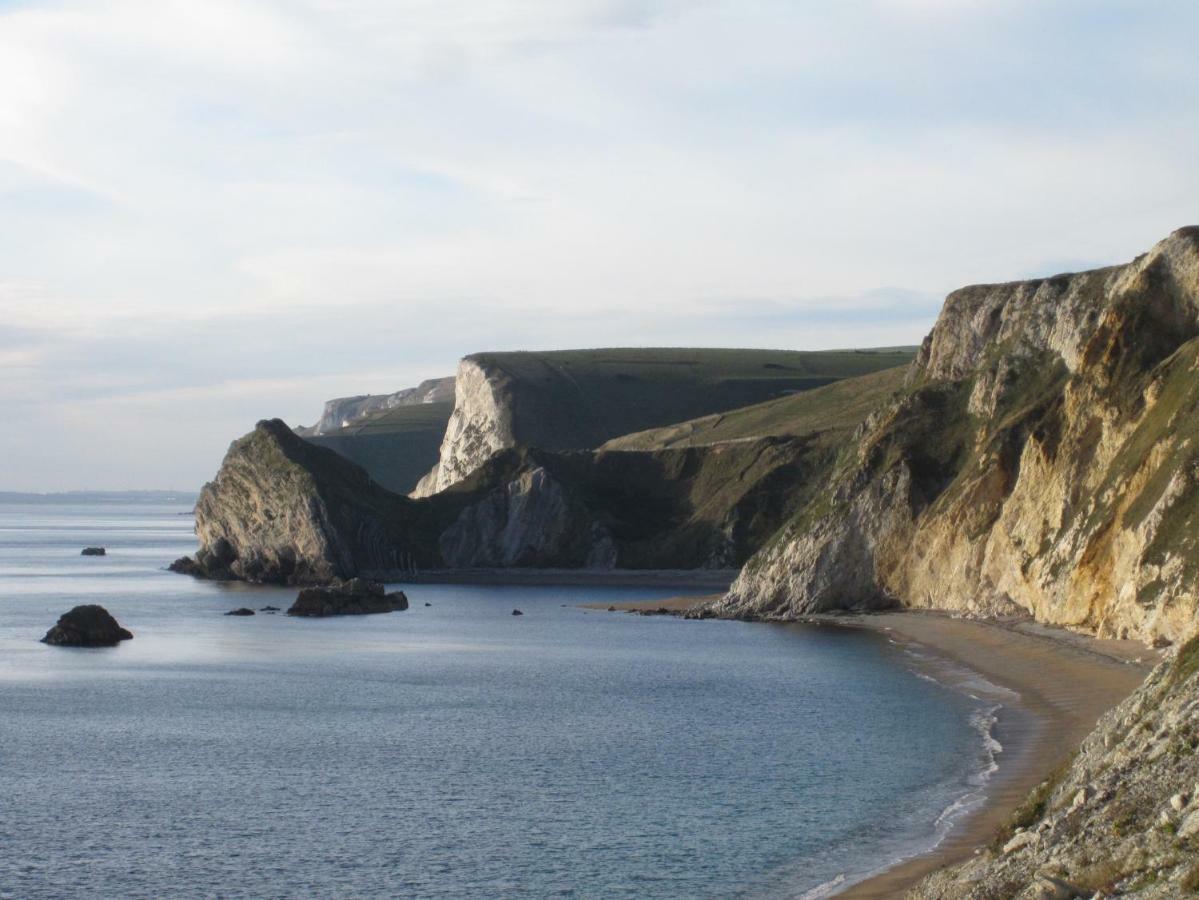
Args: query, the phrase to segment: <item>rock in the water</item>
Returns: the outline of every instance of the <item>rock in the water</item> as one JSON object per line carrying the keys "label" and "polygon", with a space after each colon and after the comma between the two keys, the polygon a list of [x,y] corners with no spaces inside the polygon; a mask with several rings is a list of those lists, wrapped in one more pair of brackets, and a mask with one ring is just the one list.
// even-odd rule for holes
{"label": "rock in the water", "polygon": [[81,552],[81,556],[106,556],[106,548],[102,547],[85,547]]}
{"label": "rock in the water", "polygon": [[112,646],[124,640],[132,639],[133,635],[119,624],[101,605],[79,605],[61,616],[56,625],[47,632],[42,642],[53,645],[90,647],[105,646]]}
{"label": "rock in the water", "polygon": [[295,602],[288,610],[288,615],[317,617],[382,613],[407,610],[409,605],[406,595],[401,591],[387,593],[382,583],[361,578],[353,578],[345,581],[336,581],[328,587],[307,588],[300,591]]}
{"label": "rock in the water", "polygon": [[522,611],[518,609],[513,609],[512,614],[514,616],[519,616],[524,615]]}
{"label": "rock in the water", "polygon": [[276,607],[272,605],[269,605],[262,607],[260,611],[267,612],[277,612],[280,608]]}
{"label": "rock in the water", "polygon": [[423,605],[426,607],[431,607],[432,605],[431,603],[427,602]]}
{"label": "rock in the water", "polygon": [[256,613],[251,609],[243,607],[229,611],[224,614],[227,616],[252,616]]}

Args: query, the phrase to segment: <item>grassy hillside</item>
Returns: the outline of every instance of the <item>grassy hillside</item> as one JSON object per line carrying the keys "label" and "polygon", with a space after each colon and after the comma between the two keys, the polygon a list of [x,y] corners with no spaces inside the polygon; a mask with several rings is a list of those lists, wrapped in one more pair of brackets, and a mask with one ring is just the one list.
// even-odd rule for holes
{"label": "grassy hillside", "polygon": [[619,436],[808,391],[836,381],[906,364],[914,357],[915,348],[887,348],[871,350],[804,351],[661,348],[624,348],[543,352],[482,353],[468,358],[501,377],[503,391],[513,411],[513,430],[519,444],[555,449],[593,448]]}
{"label": "grassy hillside", "polygon": [[332,431],[324,435],[306,437],[311,443],[328,448],[363,467],[382,487],[405,495],[437,461],[439,448],[453,405],[452,401],[398,407],[372,414],[348,427]]}
{"label": "grassy hillside", "polygon": [[769,436],[790,436],[836,432],[851,430],[901,386],[907,370],[907,366],[898,366],[869,374],[845,379],[807,391],[730,411],[618,437],[603,445],[604,450],[647,450],[699,446],[731,441],[743,441]]}

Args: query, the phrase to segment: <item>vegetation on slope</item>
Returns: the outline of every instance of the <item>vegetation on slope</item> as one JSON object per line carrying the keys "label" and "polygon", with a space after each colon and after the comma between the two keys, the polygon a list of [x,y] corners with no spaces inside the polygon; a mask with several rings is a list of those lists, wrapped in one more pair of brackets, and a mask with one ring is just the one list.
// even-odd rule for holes
{"label": "vegetation on slope", "polygon": [[330,449],[365,469],[379,484],[391,491],[403,494],[410,492],[422,476],[437,462],[439,449],[453,406],[451,401],[397,407],[368,415],[348,426],[319,435],[305,437],[311,443]]}
{"label": "vegetation on slope", "polygon": [[799,436],[852,430],[902,386],[908,366],[897,366],[869,374],[851,377],[807,391],[726,412],[622,436],[609,441],[602,448],[606,450],[649,450],[707,445],[731,441],[750,440],[770,436]]}
{"label": "vegetation on slope", "polygon": [[550,449],[594,449],[610,439],[646,429],[684,421],[814,389],[839,380],[905,364],[914,357],[914,348],[807,352],[795,351],[657,348],[475,354],[468,358],[501,379],[501,391],[513,410],[513,433],[519,444]]}

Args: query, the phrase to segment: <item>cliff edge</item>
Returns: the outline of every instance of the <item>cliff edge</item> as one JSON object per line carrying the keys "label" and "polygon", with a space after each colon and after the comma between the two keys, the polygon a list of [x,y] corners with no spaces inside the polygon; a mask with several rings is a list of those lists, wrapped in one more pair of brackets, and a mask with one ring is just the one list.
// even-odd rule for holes
{"label": "cliff edge", "polygon": [[1044,621],[1105,635],[1173,642],[1196,630],[1199,430],[1199,228],[1183,228],[1128,265],[1015,283],[968,287],[951,294],[909,372],[904,391],[867,419],[842,451],[827,482],[745,567],[728,594],[705,611],[709,615],[787,618],[836,609],[903,605],[981,613],[1024,612]]}

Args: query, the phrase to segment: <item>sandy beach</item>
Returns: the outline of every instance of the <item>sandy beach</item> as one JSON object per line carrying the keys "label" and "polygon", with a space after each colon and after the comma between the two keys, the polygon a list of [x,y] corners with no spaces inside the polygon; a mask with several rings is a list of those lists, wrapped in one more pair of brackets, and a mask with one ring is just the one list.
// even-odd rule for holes
{"label": "sandy beach", "polygon": [[[739,572],[735,569],[701,569],[685,570],[649,569],[549,569],[519,568],[501,569],[474,569],[424,570],[418,572],[370,573],[381,580],[404,584],[474,584],[663,587],[700,591],[722,591],[728,588]],[[691,595],[677,600],[694,606],[701,598]],[[639,604],[626,604],[631,610]]]}
{"label": "sandy beach", "polygon": [[[899,863],[845,889],[836,896],[847,898],[895,898],[927,873],[962,860],[989,843],[1030,790],[1066,761],[1103,713],[1120,702],[1138,686],[1160,655],[1139,642],[1095,639],[1024,620],[980,621],[931,612],[899,611],[874,614],[813,617],[807,624],[867,628],[882,632],[930,659],[931,666],[943,659],[1019,696],[1003,704],[993,734],[1003,747],[998,770],[987,785],[985,804],[965,817],[937,848],[925,854]],[[676,613],[710,598],[701,595],[640,604],[616,604],[616,610],[631,611],[666,609]]]}

